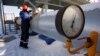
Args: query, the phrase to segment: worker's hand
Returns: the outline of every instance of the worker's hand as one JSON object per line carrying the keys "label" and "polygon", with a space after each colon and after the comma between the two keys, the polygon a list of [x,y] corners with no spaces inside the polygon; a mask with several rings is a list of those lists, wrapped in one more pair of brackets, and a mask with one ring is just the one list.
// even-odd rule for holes
{"label": "worker's hand", "polygon": [[67,39],[66,44],[66,48],[70,48],[72,45],[72,43],[70,39]]}

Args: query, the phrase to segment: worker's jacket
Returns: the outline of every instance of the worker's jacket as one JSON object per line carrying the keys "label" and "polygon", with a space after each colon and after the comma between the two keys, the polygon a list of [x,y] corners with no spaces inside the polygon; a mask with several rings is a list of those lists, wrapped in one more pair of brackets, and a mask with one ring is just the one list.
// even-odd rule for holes
{"label": "worker's jacket", "polygon": [[20,16],[22,20],[23,21],[29,21],[30,19],[29,12],[27,11],[22,11],[20,12]]}

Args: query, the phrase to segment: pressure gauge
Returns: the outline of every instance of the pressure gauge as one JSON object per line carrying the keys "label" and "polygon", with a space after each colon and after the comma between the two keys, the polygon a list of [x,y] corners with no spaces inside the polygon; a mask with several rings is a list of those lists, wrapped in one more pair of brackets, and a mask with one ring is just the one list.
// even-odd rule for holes
{"label": "pressure gauge", "polygon": [[15,23],[19,25],[21,25],[21,19],[22,18],[18,17],[15,19]]}
{"label": "pressure gauge", "polygon": [[[59,33],[61,33],[63,35],[66,36],[67,38],[74,39],[74,38],[77,38],[81,33],[84,27],[84,23],[85,23],[85,18],[84,18],[84,14],[81,8],[78,5],[70,5],[60,10],[59,11],[56,17],[56,27]],[[61,13],[59,14],[59,13]],[[59,16],[57,17],[57,16]],[[60,24],[58,25],[58,24]],[[62,15],[61,15],[62,14]],[[58,17],[59,17],[59,18]]]}

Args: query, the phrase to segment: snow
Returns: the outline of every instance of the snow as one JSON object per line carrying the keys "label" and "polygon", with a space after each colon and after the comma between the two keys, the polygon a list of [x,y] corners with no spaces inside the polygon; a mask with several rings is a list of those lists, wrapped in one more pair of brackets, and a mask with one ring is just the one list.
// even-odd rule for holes
{"label": "snow", "polygon": [[0,56],[84,56],[84,53],[87,53],[84,51],[80,51],[79,53],[72,55],[68,53],[66,47],[65,49],[65,44],[63,42],[57,41],[53,42],[51,45],[47,45],[45,41],[38,38],[38,36],[33,37],[32,35],[29,39],[29,46],[28,44],[29,48],[30,49],[25,49],[21,47],[19,47],[20,38],[18,38],[7,43],[6,42],[4,46],[0,46]]}

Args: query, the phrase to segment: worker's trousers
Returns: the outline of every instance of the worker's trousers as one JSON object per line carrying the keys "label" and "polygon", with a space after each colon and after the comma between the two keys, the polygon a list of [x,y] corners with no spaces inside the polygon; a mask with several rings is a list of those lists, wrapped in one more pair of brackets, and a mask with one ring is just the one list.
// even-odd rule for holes
{"label": "worker's trousers", "polygon": [[21,33],[22,31],[21,35],[20,46],[25,47],[27,47],[28,43],[29,35],[29,30],[30,24],[28,20],[28,22],[26,21],[27,22],[22,22],[21,27]]}

